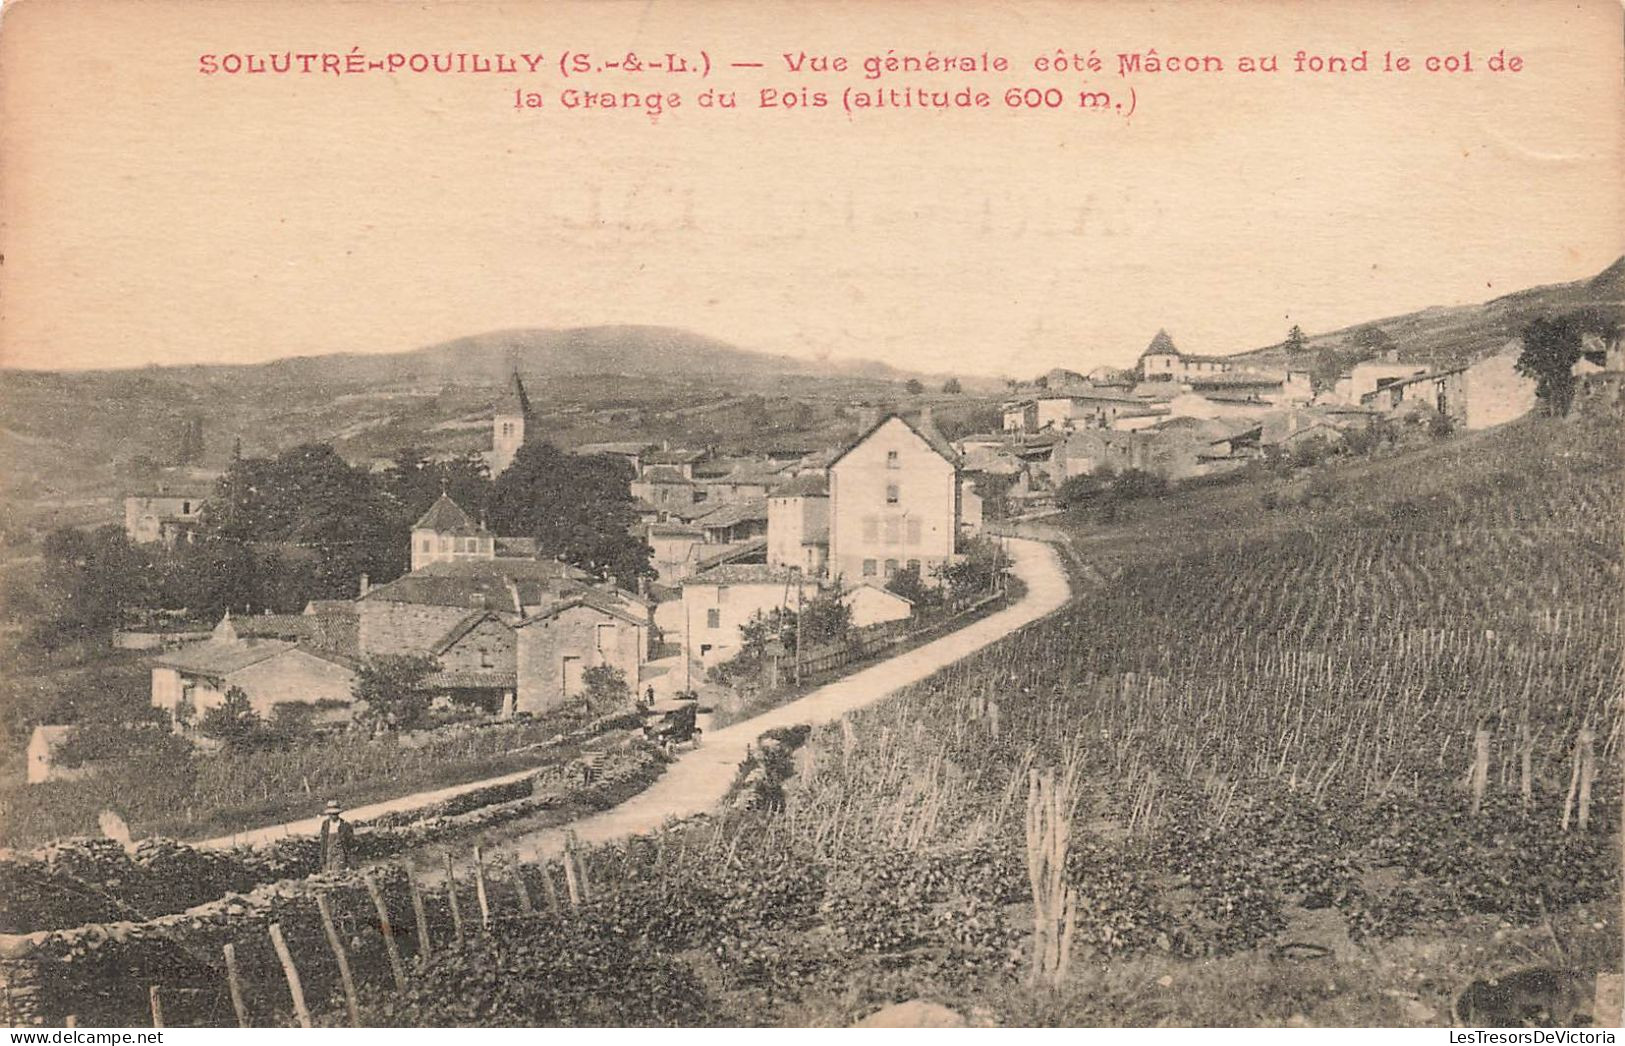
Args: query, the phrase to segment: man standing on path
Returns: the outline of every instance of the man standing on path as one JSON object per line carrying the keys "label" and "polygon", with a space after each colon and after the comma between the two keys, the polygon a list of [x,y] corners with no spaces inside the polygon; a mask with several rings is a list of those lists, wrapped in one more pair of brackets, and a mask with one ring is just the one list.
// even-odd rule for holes
{"label": "man standing on path", "polygon": [[354,847],[354,831],[352,826],[342,818],[339,803],[329,800],[324,811],[326,817],[321,826],[319,838],[320,842],[320,861],[319,870],[323,872],[337,872],[351,867]]}

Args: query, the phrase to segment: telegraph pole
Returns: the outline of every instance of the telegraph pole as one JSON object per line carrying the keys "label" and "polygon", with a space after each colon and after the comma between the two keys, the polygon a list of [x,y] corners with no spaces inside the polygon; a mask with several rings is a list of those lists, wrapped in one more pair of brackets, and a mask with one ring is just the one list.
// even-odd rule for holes
{"label": "telegraph pole", "polygon": [[802,577],[800,567],[792,567],[792,576],[796,586],[796,636],[794,670],[794,680],[797,687],[801,685],[801,676],[803,623],[802,604]]}

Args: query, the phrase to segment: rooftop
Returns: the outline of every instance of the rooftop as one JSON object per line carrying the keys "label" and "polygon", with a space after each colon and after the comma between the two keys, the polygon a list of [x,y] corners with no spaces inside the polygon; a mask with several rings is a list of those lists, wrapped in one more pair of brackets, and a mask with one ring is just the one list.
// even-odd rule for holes
{"label": "rooftop", "polygon": [[784,568],[770,566],[764,563],[727,563],[711,567],[690,577],[684,584],[710,585],[714,584],[792,584],[799,578],[806,581],[810,579]]}
{"label": "rooftop", "polygon": [[828,497],[828,480],[826,475],[809,473],[795,477],[773,491],[772,496],[776,498],[805,497]]}
{"label": "rooftop", "polygon": [[442,493],[429,509],[412,527],[416,530],[429,530],[439,533],[464,534],[470,535],[484,532],[484,528],[476,525],[472,518],[446,493]]}

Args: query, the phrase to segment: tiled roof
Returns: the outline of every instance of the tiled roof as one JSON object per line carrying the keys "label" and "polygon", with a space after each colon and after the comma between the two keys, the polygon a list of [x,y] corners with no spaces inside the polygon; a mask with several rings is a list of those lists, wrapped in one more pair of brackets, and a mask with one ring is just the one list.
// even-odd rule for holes
{"label": "tiled roof", "polygon": [[463,671],[445,671],[433,674],[425,679],[423,684],[425,688],[436,689],[514,689],[517,685],[517,673],[488,670],[465,670]]}
{"label": "tiled roof", "polygon": [[444,654],[476,627],[486,620],[494,621],[507,626],[498,615],[488,610],[475,610],[468,614],[431,647],[431,653],[437,656]]}
{"label": "tiled roof", "polygon": [[1152,340],[1141,354],[1141,358],[1154,355],[1170,355],[1177,356],[1181,355],[1179,351],[1165,329],[1159,329]]}
{"label": "tiled roof", "polygon": [[155,665],[173,668],[189,674],[221,678],[261,662],[295,651],[347,667],[353,667],[349,659],[333,653],[281,640],[270,639],[226,640],[212,639],[180,648],[154,660]]}
{"label": "tiled roof", "polygon": [[540,605],[558,596],[560,591],[586,580],[588,575],[568,565],[549,560],[508,559],[504,560],[472,560],[431,563],[386,584],[374,587],[361,599],[369,600],[511,611],[515,609],[510,581],[518,590],[521,604],[528,606]]}
{"label": "tiled roof", "polygon": [[494,540],[493,549],[495,555],[500,558],[514,558],[518,559],[535,558],[538,550],[535,538],[531,537],[508,537],[496,536]]}
{"label": "tiled roof", "polygon": [[441,533],[471,534],[480,532],[483,528],[479,528],[461,507],[446,494],[442,493],[429,509],[414,525],[414,529],[426,529]]}
{"label": "tiled roof", "polygon": [[604,614],[622,619],[636,625],[643,626],[650,624],[608,594],[589,589],[584,589],[556,602],[519,622],[515,627],[523,627],[550,618],[571,608],[585,606]]}
{"label": "tiled roof", "polygon": [[644,469],[641,478],[644,482],[687,485],[694,483],[675,468],[664,466],[657,466]]}
{"label": "tiled roof", "polygon": [[795,477],[773,491],[771,496],[776,498],[799,497],[828,497],[828,479],[826,475],[810,473]]}
{"label": "tiled roof", "polygon": [[715,509],[696,519],[694,525],[705,528],[731,527],[745,522],[756,521],[765,521],[768,517],[766,498],[754,497],[743,501],[719,505]]}
{"label": "tiled roof", "polygon": [[937,454],[956,467],[958,466],[958,456],[950,444],[935,429],[934,425],[922,425],[911,422],[900,414],[890,413],[882,417],[832,458],[828,465],[832,467],[853,450],[864,443],[883,426],[893,419],[898,420],[930,447]]}
{"label": "tiled roof", "polygon": [[691,464],[704,459],[706,452],[702,450],[675,450],[651,450],[641,455],[641,459],[645,464],[662,465]]}
{"label": "tiled roof", "polygon": [[688,579],[684,584],[769,584],[792,583],[798,576],[785,568],[770,566],[766,564],[738,563],[728,563],[711,567],[696,574]]}

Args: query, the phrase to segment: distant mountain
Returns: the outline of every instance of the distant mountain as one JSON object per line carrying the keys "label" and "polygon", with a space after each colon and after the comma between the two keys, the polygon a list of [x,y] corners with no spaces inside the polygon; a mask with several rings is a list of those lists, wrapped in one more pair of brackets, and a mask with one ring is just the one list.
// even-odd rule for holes
{"label": "distant mountain", "polygon": [[[1569,283],[1542,286],[1510,293],[1481,304],[1432,308],[1371,321],[1329,332],[1309,336],[1306,350],[1291,361],[1295,366],[1307,363],[1323,348],[1352,353],[1371,354],[1371,344],[1390,341],[1403,359],[1449,367],[1495,350],[1520,337],[1523,326],[1534,317],[1584,308],[1610,310],[1625,319],[1625,257],[1621,257],[1594,277]],[[1285,366],[1289,361],[1280,344],[1233,355],[1234,360],[1249,366]]]}

